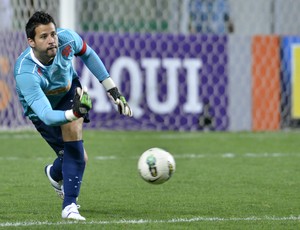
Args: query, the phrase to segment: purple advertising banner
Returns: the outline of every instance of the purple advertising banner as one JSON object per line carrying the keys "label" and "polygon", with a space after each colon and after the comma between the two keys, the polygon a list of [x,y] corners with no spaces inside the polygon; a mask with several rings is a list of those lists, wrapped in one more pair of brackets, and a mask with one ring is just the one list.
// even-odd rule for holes
{"label": "purple advertising banner", "polygon": [[[227,130],[229,118],[227,114],[228,100],[228,77],[227,36],[193,34],[195,35],[168,34],[122,34],[100,33],[82,33],[82,37],[96,52],[101,58],[120,90],[125,96],[134,113],[132,118],[125,117],[119,114],[110,101],[103,87],[83,64],[79,57],[76,61],[76,69],[80,77],[82,84],[87,86],[93,102],[93,108],[90,114],[91,123],[85,124],[86,128],[97,129],[126,130],[180,130],[187,131],[208,129],[213,130]],[[15,60],[27,45],[24,33],[12,32],[10,33],[0,33],[3,42],[0,42],[0,128],[9,129],[27,127],[32,124],[22,114],[22,108],[17,98],[13,76],[13,68]]]}
{"label": "purple advertising banner", "polygon": [[125,96],[134,113],[134,118],[129,118],[119,115],[112,106],[103,89],[88,70],[81,62],[77,62],[77,68],[83,84],[87,85],[94,104],[93,110],[90,115],[92,121],[85,126],[92,128],[138,130],[183,130],[187,131],[208,129],[213,130],[226,130],[228,126],[227,106],[228,102],[227,87],[228,82],[227,69],[227,36],[207,35],[139,34],[83,33],[82,37],[96,52],[101,58],[120,90]]}

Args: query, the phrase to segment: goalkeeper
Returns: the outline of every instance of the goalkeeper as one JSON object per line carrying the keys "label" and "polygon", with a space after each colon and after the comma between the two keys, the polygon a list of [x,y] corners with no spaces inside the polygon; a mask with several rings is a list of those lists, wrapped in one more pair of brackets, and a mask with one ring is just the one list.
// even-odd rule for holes
{"label": "goalkeeper", "polygon": [[110,77],[104,65],[101,60],[96,54],[81,38],[78,34],[73,31],[66,29],[56,28],[56,24],[51,16],[44,12],[38,11],[33,14],[26,25],[26,34],[29,47],[20,55],[15,64],[14,75],[16,83],[16,89],[25,114],[32,122],[37,130],[52,148],[55,152],[57,156],[53,163],[45,167],[45,173],[54,189],[63,200],[62,209],[62,218],[81,220],[86,220],[78,211],[77,202],[87,159],[87,155],[83,145],[82,135],[83,123],[89,121],[88,113],[92,106],[91,100],[85,88],[81,86],[78,76],[72,64],[73,57],[80,57],[83,62],[102,84],[111,99],[118,107],[120,113],[126,116],[132,117],[132,112],[125,99],[120,93],[114,82]]}

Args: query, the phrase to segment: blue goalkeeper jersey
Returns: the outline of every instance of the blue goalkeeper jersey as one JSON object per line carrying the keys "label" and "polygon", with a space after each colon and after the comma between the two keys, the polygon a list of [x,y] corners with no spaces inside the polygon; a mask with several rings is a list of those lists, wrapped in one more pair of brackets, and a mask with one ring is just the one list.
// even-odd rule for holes
{"label": "blue goalkeeper jersey", "polygon": [[16,62],[14,72],[16,83],[16,89],[25,114],[29,119],[34,120],[38,118],[48,125],[59,125],[67,122],[64,111],[53,110],[63,97],[70,89],[73,79],[78,77],[78,76],[72,64],[72,59],[76,56],[80,56],[85,64],[98,79],[100,82],[109,77],[109,75],[101,60],[97,55],[81,38],[76,32],[70,30],[58,28],[57,30],[58,40],[58,47],[56,55],[51,65],[47,66],[42,64],[34,55],[33,50],[29,47],[19,56]]}

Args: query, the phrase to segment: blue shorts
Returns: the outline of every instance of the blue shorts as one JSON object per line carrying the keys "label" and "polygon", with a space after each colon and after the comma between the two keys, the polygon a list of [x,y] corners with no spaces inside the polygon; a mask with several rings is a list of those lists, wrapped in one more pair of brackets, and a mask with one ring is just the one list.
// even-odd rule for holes
{"label": "blue shorts", "polygon": [[[32,122],[37,130],[41,135],[47,142],[55,152],[57,156],[61,156],[63,154],[64,148],[64,143],[60,126],[48,126],[44,124],[41,120],[34,120],[36,121],[32,121]],[[67,94],[63,97],[59,104],[53,109],[56,110],[67,110],[71,109],[73,104],[71,101],[74,97],[76,88],[78,87],[82,88],[78,78],[74,78],[72,82],[72,85],[70,89]],[[84,122],[89,122],[88,113],[87,115],[84,119]]]}

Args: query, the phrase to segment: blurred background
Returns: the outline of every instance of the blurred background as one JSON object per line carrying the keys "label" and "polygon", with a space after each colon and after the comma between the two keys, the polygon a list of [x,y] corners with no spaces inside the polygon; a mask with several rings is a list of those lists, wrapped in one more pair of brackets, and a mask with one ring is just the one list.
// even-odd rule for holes
{"label": "blurred background", "polygon": [[31,128],[30,122],[23,117],[21,107],[16,96],[13,75],[14,62],[27,45],[24,30],[27,20],[37,10],[45,10],[53,16],[59,27],[66,27],[76,30],[82,37],[99,55],[113,78],[134,109],[135,116],[131,119],[118,116],[107,99],[100,84],[94,80],[90,73],[78,59],[74,64],[82,82],[89,86],[94,105],[91,115],[93,121],[85,126],[90,129],[133,130],[223,131],[273,131],[299,128],[300,113],[300,21],[297,16],[300,9],[300,0],[121,0],[0,0],[0,19],[0,129],[10,130]]}
{"label": "blurred background", "polygon": [[[300,34],[300,27],[298,21],[297,14],[300,8],[300,0],[255,0],[251,1],[235,0],[141,0],[124,0],[121,2],[117,0],[86,0],[74,1],[75,5],[76,25],[76,31],[121,32],[158,32],[181,33],[231,33],[248,35],[261,34]],[[44,10],[50,13],[59,23],[61,0],[2,0],[0,4],[1,14],[1,29],[23,30],[28,19],[36,10]],[[70,14],[70,8],[67,8],[65,14]],[[73,1],[66,0],[68,3]]]}

